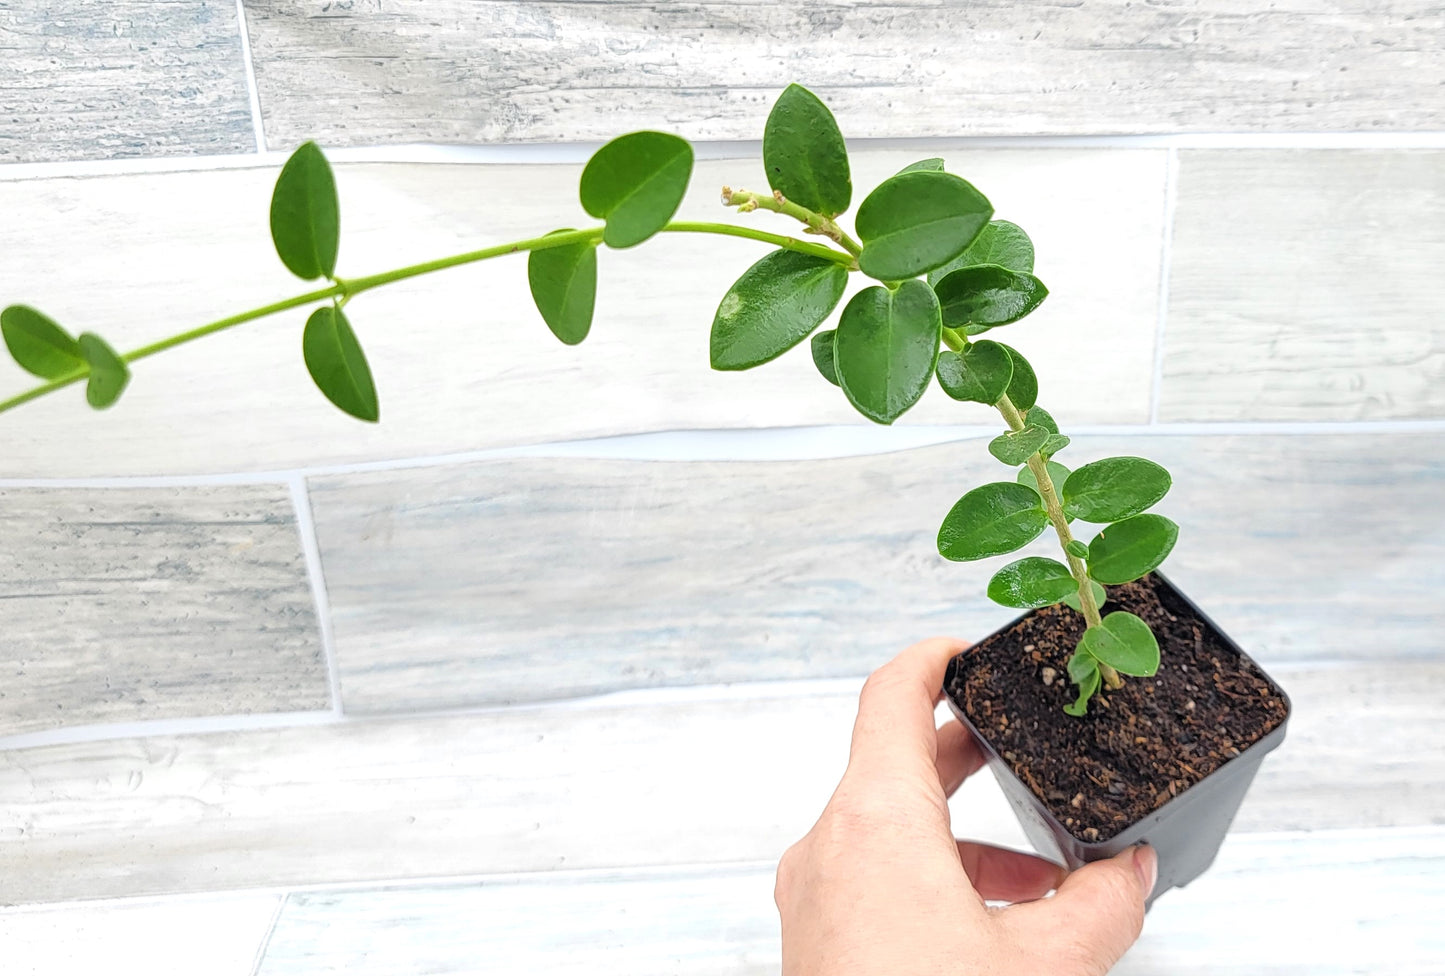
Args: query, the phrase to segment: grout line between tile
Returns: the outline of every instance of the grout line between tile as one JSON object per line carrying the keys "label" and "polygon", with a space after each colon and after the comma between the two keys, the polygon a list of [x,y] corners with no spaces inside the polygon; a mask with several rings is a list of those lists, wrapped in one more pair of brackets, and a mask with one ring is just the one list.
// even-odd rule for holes
{"label": "grout line between tile", "polygon": [[[1445,149],[1445,132],[1348,132],[1340,133],[1197,133],[1162,135],[983,136],[850,139],[849,144],[855,151],[884,150],[938,152],[989,149],[1367,149],[1382,150]],[[470,165],[580,165],[602,144],[602,140],[573,143],[458,145],[422,143],[377,146],[325,147],[332,162],[439,163]],[[278,165],[286,154],[266,149],[248,39],[243,29],[243,38],[259,154],[60,161],[0,164],[0,181],[186,171],[213,171]],[[711,140],[693,142],[697,158],[707,160],[754,158],[762,154],[759,140],[721,141]]]}
{"label": "grout line between tile", "polygon": [[[484,873],[320,882],[286,885],[259,885],[254,887],[194,892],[171,892],[132,896],[29,903],[0,907],[0,915],[43,913],[70,909],[155,904],[245,895],[279,895],[288,901],[294,895],[329,893],[337,894],[411,890],[430,887],[515,886],[534,884],[560,885],[620,881],[645,881],[694,876],[733,876],[775,870],[777,858],[671,864],[620,865],[586,868],[548,869],[501,873]],[[1225,843],[1264,847],[1293,842],[1308,844],[1312,841],[1361,842],[1394,841],[1405,851],[1413,844],[1445,844],[1445,827],[1437,824],[1329,828],[1318,830],[1292,830],[1231,832]],[[268,940],[281,913],[279,909]]]}
{"label": "grout line between tile", "polygon": [[268,926],[258,945],[249,976],[258,976],[261,970],[269,944],[290,897],[290,891],[282,891],[275,910]]}
{"label": "grout line between tile", "polygon": [[307,577],[312,592],[328,682],[328,690],[332,714],[338,717],[342,715],[342,702],[339,669],[336,653],[329,603],[317,534],[304,476],[293,472],[287,482],[296,517],[296,523],[307,569]]}
{"label": "grout line between tile", "polygon": [[[164,736],[232,733],[340,725],[355,725],[522,714],[541,711],[584,712],[623,708],[652,708],[683,704],[703,704],[733,701],[760,701],[857,695],[866,676],[860,674],[841,677],[732,682],[726,684],[686,685],[634,688],[570,698],[428,710],[340,714],[328,711],[209,716],[73,726],[0,737],[0,752],[15,750]],[[1429,655],[1400,658],[1373,659],[1367,663],[1358,659],[1265,660],[1270,673],[1280,675],[1308,671],[1343,671],[1397,661],[1445,663]]]}
{"label": "grout line between tile", "polygon": [[236,8],[243,66],[247,87],[257,154],[267,153],[259,99],[259,94],[254,71],[254,66],[244,5],[244,0],[236,0]]}
{"label": "grout line between tile", "polygon": [[1156,337],[1153,366],[1149,421],[1151,425],[1158,425],[1164,373],[1164,361],[1170,282],[1172,270],[1172,247],[1177,198],[1179,163],[1178,148],[1172,147],[1167,151],[1164,194],[1164,204],[1158,306],[1156,318]]}
{"label": "grout line between tile", "polygon": [[115,723],[98,723],[64,727],[0,736],[0,752],[15,750],[159,736],[229,733],[285,729],[337,723],[338,717],[332,710],[303,712],[287,712],[186,717],[170,719],[154,719]]}
{"label": "grout line between tile", "polygon": [[[709,429],[651,432],[438,454],[235,473],[93,477],[0,477],[0,488],[143,488],[292,483],[297,478],[373,473],[521,458],[581,458],[599,460],[675,462],[738,462],[818,460],[873,456],[994,436],[995,428],[982,426],[904,426],[892,428],[840,425],[823,425],[805,428]],[[1069,425],[1069,434],[1078,437],[1328,436],[1332,435],[1445,434],[1445,418],[1437,419],[1362,421],[1236,421]]]}

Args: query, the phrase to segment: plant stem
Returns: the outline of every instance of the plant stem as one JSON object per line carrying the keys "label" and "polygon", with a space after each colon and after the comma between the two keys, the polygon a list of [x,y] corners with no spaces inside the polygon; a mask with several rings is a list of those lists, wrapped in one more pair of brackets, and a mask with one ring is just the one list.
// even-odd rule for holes
{"label": "plant stem", "polygon": [[725,186],[723,190],[723,201],[726,206],[739,206],[739,212],[749,212],[756,209],[764,209],[793,217],[806,225],[811,232],[829,237],[847,250],[855,258],[861,254],[862,246],[855,241],[833,220],[786,199],[779,190],[770,196],[743,190],[735,190]]}
{"label": "plant stem", "polygon": [[[598,227],[553,234],[485,248],[367,276],[349,279],[337,278],[329,286],[221,319],[122,354],[121,360],[130,363],[225,329],[293,308],[336,297],[344,303],[357,294],[382,285],[448,268],[509,254],[601,240],[605,229]],[[708,233],[746,238],[834,261],[851,270],[857,269],[854,257],[827,246],[746,227],[711,222],[672,222],[661,229],[665,232]],[[0,413],[85,379],[90,375],[88,369],[82,368],[0,401]]]}
{"label": "plant stem", "polygon": [[[1088,627],[1101,625],[1101,615],[1093,594],[1086,567],[1082,559],[1067,551],[1067,547],[1073,538],[1067,519],[1047,468],[1047,461],[1037,451],[1026,462],[1036,481],[1049,518],[1054,527],[1072,574],[1079,587],[1079,600]],[[1026,419],[1006,394],[996,405],[1012,431],[1023,430]],[[1123,685],[1115,668],[1098,661],[1099,672],[1107,687],[1115,689]]]}

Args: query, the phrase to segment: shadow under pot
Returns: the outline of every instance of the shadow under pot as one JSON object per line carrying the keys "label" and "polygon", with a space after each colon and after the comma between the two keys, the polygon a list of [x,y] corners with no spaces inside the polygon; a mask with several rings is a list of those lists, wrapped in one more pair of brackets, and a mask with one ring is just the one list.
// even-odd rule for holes
{"label": "shadow under pot", "polygon": [[1290,713],[1289,697],[1261,668],[1161,574],[1154,573],[1132,583],[1110,588],[1103,614],[1123,609],[1144,618],[1160,641],[1161,665],[1155,677],[1126,679],[1120,690],[1103,689],[1089,702],[1087,715],[1073,718],[1062,710],[1077,692],[1067,677],[1066,663],[1085,627],[1082,616],[1060,604],[1031,611],[979,642],[951,662],[943,687],[954,713],[980,742],[990,767],[1036,850],[1074,869],[1145,842],[1158,853],[1159,873],[1149,904],[1170,888],[1185,886],[1210,866],[1264,756],[1282,743]]}

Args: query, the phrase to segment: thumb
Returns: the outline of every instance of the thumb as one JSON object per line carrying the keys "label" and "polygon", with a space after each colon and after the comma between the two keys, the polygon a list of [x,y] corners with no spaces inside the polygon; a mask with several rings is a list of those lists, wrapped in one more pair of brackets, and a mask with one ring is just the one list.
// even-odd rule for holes
{"label": "thumb", "polygon": [[1002,913],[1002,918],[1011,929],[1019,945],[1033,945],[1051,965],[1051,972],[1074,974],[1105,974],[1137,939],[1142,929],[1146,901],[1157,878],[1157,856],[1151,847],[1131,847],[1110,859],[1090,863],[1070,874],[1052,898],[1013,906]]}

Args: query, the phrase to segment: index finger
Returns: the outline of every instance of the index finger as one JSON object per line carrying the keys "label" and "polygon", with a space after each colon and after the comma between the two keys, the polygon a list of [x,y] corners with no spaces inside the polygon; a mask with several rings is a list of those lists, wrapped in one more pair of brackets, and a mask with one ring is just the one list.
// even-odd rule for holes
{"label": "index finger", "polygon": [[934,711],[949,661],[969,647],[966,642],[952,638],[933,638],[913,645],[869,676],[860,695],[850,752],[849,767],[886,770],[925,762],[930,769],[937,759],[937,734],[934,719]]}

